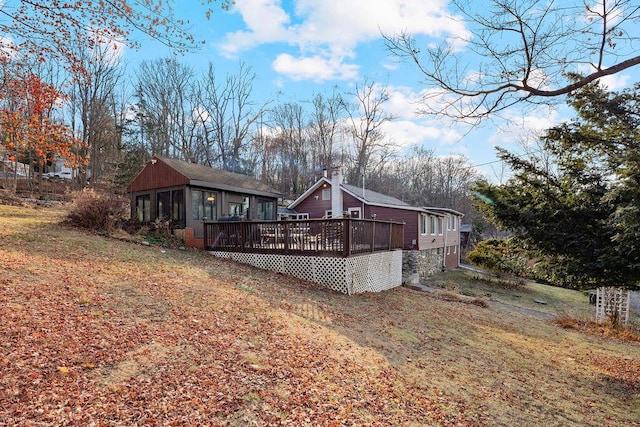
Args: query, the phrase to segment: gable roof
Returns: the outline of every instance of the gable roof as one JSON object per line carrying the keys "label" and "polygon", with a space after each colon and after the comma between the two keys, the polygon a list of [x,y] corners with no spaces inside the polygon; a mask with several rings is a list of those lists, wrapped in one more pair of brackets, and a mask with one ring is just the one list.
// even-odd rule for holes
{"label": "gable roof", "polygon": [[[363,188],[348,184],[342,183],[340,185],[341,190],[349,194],[360,201],[368,205],[374,206],[387,207],[419,211],[424,211],[424,209],[420,207],[414,207],[394,197]],[[325,184],[332,186],[332,181],[326,177],[322,177],[314,184],[288,206],[291,209],[293,209],[321,186]]]}
{"label": "gable roof", "polygon": [[294,208],[322,185],[322,184],[326,184],[331,187],[331,180],[325,177],[322,177],[291,203],[287,207],[290,209],[296,209]]}
{"label": "gable roof", "polygon": [[[129,186],[129,191],[134,191],[147,188],[139,188],[135,185],[137,181],[151,165],[161,162],[176,172],[182,177],[181,182],[188,185],[216,189],[239,192],[277,198],[282,194],[267,185],[249,176],[184,161],[175,159],[158,156],[154,157],[137,176]],[[145,187],[149,187],[149,183],[145,183]]]}

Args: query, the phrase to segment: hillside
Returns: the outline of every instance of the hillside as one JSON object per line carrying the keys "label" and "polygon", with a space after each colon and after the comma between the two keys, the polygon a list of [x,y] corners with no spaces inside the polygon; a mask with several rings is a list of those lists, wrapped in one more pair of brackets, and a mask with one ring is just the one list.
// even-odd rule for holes
{"label": "hillside", "polygon": [[[0,206],[0,425],[24,426],[93,425],[230,425],[363,426],[483,425],[634,426],[640,418],[640,345],[557,327],[546,317],[508,308],[506,304],[479,305],[443,299],[428,293],[402,288],[378,294],[346,296],[295,279],[214,258],[205,253],[146,246],[84,233],[58,225],[64,209]],[[561,309],[572,313],[584,310],[584,296],[575,292]],[[473,290],[473,281],[467,278],[463,288]]]}

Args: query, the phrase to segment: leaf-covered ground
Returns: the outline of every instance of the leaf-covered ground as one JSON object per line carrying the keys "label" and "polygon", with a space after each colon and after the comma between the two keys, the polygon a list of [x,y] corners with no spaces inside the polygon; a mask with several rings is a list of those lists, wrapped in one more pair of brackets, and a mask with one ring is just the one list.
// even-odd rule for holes
{"label": "leaf-covered ground", "polygon": [[163,249],[94,236],[57,225],[61,210],[0,206],[0,425],[19,426],[97,425],[102,426],[228,425],[359,426],[488,425],[635,426],[640,418],[640,345],[560,329],[544,318],[510,310],[439,299],[404,287],[378,294],[345,296],[288,277],[220,260],[200,252]]}

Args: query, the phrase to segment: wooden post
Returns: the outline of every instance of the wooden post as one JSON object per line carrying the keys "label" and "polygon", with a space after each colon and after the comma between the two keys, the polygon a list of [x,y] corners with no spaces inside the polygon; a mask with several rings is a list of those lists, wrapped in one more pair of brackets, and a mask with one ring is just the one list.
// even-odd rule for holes
{"label": "wooden post", "polygon": [[347,218],[342,218],[343,224],[343,253],[344,257],[350,256],[351,252],[351,219]]}
{"label": "wooden post", "polygon": [[373,220],[372,224],[371,243],[371,252],[374,252],[375,250],[376,231],[376,220]]}
{"label": "wooden post", "polygon": [[284,249],[285,253],[289,251],[289,243],[290,237],[289,226],[288,222],[284,222],[283,225],[283,235]]}
{"label": "wooden post", "polygon": [[393,230],[396,226],[395,224],[389,223],[389,247],[386,249],[391,250],[392,247],[393,249]]}

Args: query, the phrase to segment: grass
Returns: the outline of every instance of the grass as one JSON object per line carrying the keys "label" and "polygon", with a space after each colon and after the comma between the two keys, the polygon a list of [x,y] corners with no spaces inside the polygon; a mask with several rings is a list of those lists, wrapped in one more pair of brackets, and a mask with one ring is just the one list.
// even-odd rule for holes
{"label": "grass", "polygon": [[569,316],[584,318],[593,316],[595,308],[588,304],[589,300],[588,293],[545,285],[529,281],[523,281],[516,283],[505,283],[491,276],[482,274],[474,271],[461,270],[441,275],[437,275],[430,280],[430,285],[436,287],[455,291],[470,297],[483,297],[490,301],[527,310],[532,310],[553,315],[563,314]]}
{"label": "grass", "polygon": [[[96,236],[58,225],[65,209],[0,206],[0,421],[0,425],[286,425],[407,425],[481,425],[635,426],[640,418],[640,344],[578,328],[563,328],[537,313],[587,318],[591,312],[585,294],[532,284],[508,289],[457,271],[434,278],[432,284],[448,291],[447,298],[403,288],[376,294],[346,296],[289,277],[217,259],[201,252],[148,246]],[[468,302],[489,300],[488,306]]]}

